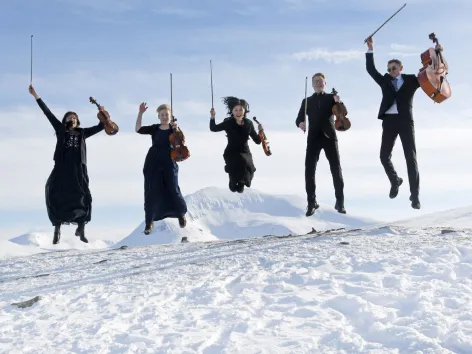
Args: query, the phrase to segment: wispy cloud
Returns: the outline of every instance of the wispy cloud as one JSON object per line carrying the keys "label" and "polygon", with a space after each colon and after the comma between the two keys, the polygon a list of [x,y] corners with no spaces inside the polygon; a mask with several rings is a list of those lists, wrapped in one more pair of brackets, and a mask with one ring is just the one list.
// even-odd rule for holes
{"label": "wispy cloud", "polygon": [[186,18],[196,18],[206,16],[210,13],[202,9],[198,9],[187,7],[181,7],[166,6],[162,7],[159,7],[152,11],[162,14],[174,16],[178,16]]}
{"label": "wispy cloud", "polygon": [[365,56],[365,51],[353,50],[335,51],[331,51],[327,49],[323,48],[317,48],[307,51],[298,52],[291,55],[292,58],[301,61],[312,61],[323,60],[329,63],[334,63],[339,64],[347,61],[363,59]]}

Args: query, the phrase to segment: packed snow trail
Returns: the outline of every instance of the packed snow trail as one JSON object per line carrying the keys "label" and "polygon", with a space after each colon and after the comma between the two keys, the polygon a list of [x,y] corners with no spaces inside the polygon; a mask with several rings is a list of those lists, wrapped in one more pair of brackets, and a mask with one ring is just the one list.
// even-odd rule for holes
{"label": "packed snow trail", "polygon": [[[299,237],[246,239],[239,241],[179,244],[96,251],[69,251],[40,254],[0,262],[0,351],[12,353],[42,353],[63,352],[86,353],[341,353],[472,353],[472,229],[443,234],[440,228],[414,229],[387,227],[335,233],[331,235],[308,235]],[[39,296],[43,299],[28,308],[20,309],[10,304]]]}

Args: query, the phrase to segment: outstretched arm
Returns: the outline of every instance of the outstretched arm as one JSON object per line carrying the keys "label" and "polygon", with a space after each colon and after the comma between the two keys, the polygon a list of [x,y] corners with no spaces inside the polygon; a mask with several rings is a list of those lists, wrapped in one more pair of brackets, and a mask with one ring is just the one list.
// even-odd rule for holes
{"label": "outstretched arm", "polygon": [[97,125],[83,129],[84,131],[84,138],[86,139],[100,132],[104,129],[104,126],[102,122],[100,121]]}
{"label": "outstretched arm", "polygon": [[366,55],[366,69],[369,74],[374,80],[378,85],[382,85],[382,76],[378,71],[375,66],[375,64],[373,56],[373,40],[371,37],[367,40],[368,50],[365,55]]}
{"label": "outstretched arm", "polygon": [[147,109],[146,103],[142,102],[139,108],[138,115],[136,121],[135,130],[138,134],[139,132],[139,131],[142,126],[142,117],[144,113]]}
{"label": "outstretched arm", "polygon": [[62,124],[61,123],[49,109],[47,106],[37,94],[34,88],[30,84],[29,89],[30,94],[34,97],[37,103],[43,112],[46,116],[56,132],[59,130]]}

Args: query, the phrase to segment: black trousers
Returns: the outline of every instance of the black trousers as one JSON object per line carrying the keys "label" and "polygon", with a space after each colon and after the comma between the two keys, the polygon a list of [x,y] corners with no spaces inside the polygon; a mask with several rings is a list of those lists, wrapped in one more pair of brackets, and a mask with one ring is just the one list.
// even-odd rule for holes
{"label": "black trousers", "polygon": [[399,178],[391,161],[393,147],[394,147],[397,137],[399,136],[402,143],[404,154],[406,160],[411,197],[419,197],[419,174],[418,170],[416,148],[415,139],[414,122],[409,119],[403,119],[399,114],[392,114],[385,117],[382,124],[383,131],[380,152],[380,160],[391,183],[396,183]]}
{"label": "black trousers", "polygon": [[316,189],[315,176],[317,164],[318,163],[321,150],[324,150],[327,159],[329,163],[334,185],[336,199],[340,201],[344,202],[344,192],[343,194],[344,185],[341,166],[340,163],[340,158],[337,140],[327,138],[323,133],[313,138],[309,136],[307,143],[305,166],[305,179],[307,198],[308,203],[316,202]]}

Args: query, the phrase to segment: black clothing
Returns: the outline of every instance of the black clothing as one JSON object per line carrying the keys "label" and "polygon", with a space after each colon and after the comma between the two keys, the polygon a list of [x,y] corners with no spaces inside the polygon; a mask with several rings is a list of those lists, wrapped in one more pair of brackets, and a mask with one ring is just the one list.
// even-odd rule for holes
{"label": "black clothing", "polygon": [[396,184],[398,181],[398,176],[391,161],[392,153],[395,142],[399,135],[402,144],[406,161],[411,195],[417,197],[419,196],[419,184],[420,180],[417,162],[414,127],[414,122],[411,120],[400,119],[400,115],[393,114],[385,118],[382,123],[383,132],[382,133],[382,139],[380,151],[380,160],[389,179],[391,184]]}
{"label": "black clothing", "polygon": [[392,77],[388,74],[381,75],[377,70],[374,62],[373,53],[366,53],[366,67],[367,71],[370,75],[381,88],[382,92],[382,99],[378,114],[378,119],[384,119],[387,115],[385,113],[393,104],[396,100],[398,112],[401,119],[413,120],[412,108],[413,102],[413,97],[417,89],[420,87],[419,82],[416,76],[412,74],[400,74],[404,81],[400,89],[396,93],[392,81]]}
{"label": "black clothing", "polygon": [[48,216],[51,222],[54,226],[58,226],[62,224],[83,224],[88,223],[91,219],[92,203],[92,199],[89,187],[89,181],[86,163],[86,146],[85,139],[98,133],[104,129],[104,125],[100,122],[95,126],[88,128],[76,128],[71,131],[66,130],[64,125],[54,116],[42,100],[38,98],[37,102],[55,130],[57,139],[54,157],[55,165],[46,183],[45,190],[46,204]]}
{"label": "black clothing", "polygon": [[252,121],[247,118],[242,119],[242,125],[239,125],[234,117],[228,117],[218,124],[215,123],[215,119],[210,119],[210,130],[214,132],[225,131],[227,135],[228,142],[223,155],[225,163],[225,171],[229,176],[229,187],[231,191],[243,192],[245,186],[250,187],[256,170],[248,143],[249,137],[257,144],[261,144],[261,140],[253,125]]}
{"label": "black clothing", "polygon": [[[344,199],[343,193],[344,185],[336,132],[335,129],[332,108],[335,104],[334,95],[326,93],[315,94],[307,98],[308,132],[305,165],[305,179],[307,199],[309,206],[316,204],[316,192],[315,173],[321,150],[324,150],[329,163],[334,185],[336,200],[343,205]],[[305,99],[303,99],[296,121],[297,128],[304,120]]]}
{"label": "black clothing", "polygon": [[[322,93],[315,93],[311,96],[307,98],[307,109],[308,121],[307,128],[309,128],[308,135],[313,137],[317,137],[319,132],[328,138],[333,140],[337,140],[336,130],[335,129],[332,108],[335,105],[334,94]],[[300,123],[305,120],[304,111],[305,113],[305,99],[303,99],[296,121],[296,126],[298,127]]]}
{"label": "black clothing", "polygon": [[163,130],[159,128],[160,124],[155,124],[148,126],[142,126],[138,131],[139,134],[146,134],[151,135],[152,141],[152,145],[149,149],[145,159],[143,170],[144,180],[144,199],[145,219],[146,225],[151,225],[152,221],[158,221],[167,218],[180,218],[187,213],[187,205],[181,192],[178,182],[178,174],[179,168],[178,164],[171,159],[170,154],[171,149],[170,144],[169,137],[173,130],[169,129]]}
{"label": "black clothing", "polygon": [[[382,140],[380,152],[380,159],[386,173],[392,185],[398,184],[398,176],[391,161],[391,155],[397,137],[400,136],[407,165],[411,196],[416,199],[419,197],[419,176],[416,152],[414,123],[412,111],[412,107],[413,97],[416,91],[420,86],[417,77],[412,74],[410,75],[402,74],[403,84],[397,92],[392,83],[392,78],[389,74],[382,75],[376,70],[372,53],[366,53],[366,67],[367,71],[370,75],[381,88],[382,92],[382,99],[379,110],[378,119],[383,120],[382,125],[383,130],[382,135]],[[394,104],[395,101],[397,105],[398,114],[388,114],[384,113]]]}

